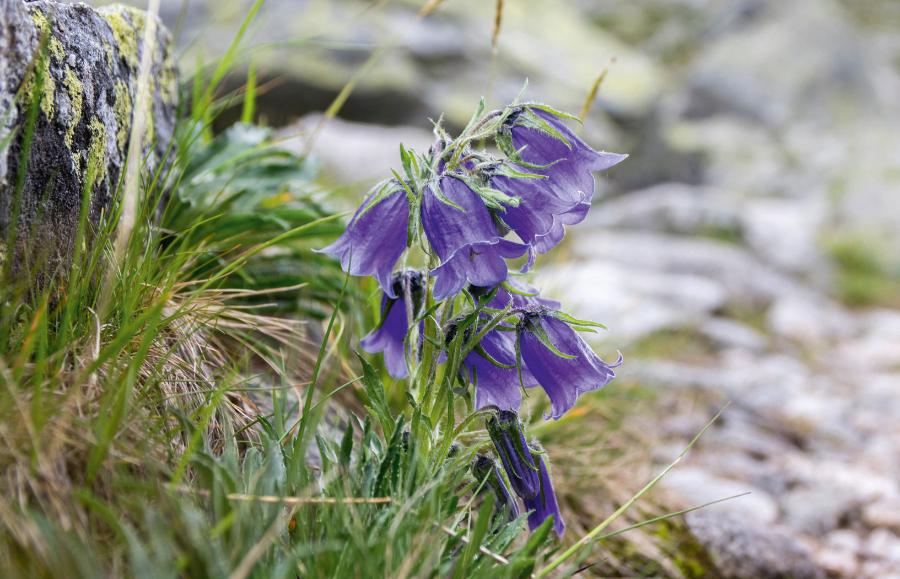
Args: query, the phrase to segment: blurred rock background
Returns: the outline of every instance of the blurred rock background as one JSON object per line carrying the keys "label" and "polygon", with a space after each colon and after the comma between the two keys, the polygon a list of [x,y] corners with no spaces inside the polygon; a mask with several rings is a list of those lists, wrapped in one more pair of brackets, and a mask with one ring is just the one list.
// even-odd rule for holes
{"label": "blurred rock background", "polygon": [[[292,147],[315,154],[330,184],[345,186],[354,202],[397,161],[397,142],[424,149],[430,141],[430,121],[441,113],[450,129],[464,124],[482,94],[496,107],[516,96],[528,78],[526,97],[577,113],[598,73],[610,66],[582,133],[595,147],[632,154],[627,162],[602,176],[601,194],[588,221],[573,232],[564,249],[540,266],[539,284],[578,316],[605,322],[610,328],[596,345],[610,357],[619,348],[627,358],[616,387],[631,385],[651,393],[641,406],[654,459],[668,463],[725,400],[733,403],[684,464],[664,481],[670,501],[688,506],[747,491],[753,493],[687,516],[686,523],[710,550],[721,577],[898,577],[900,568],[900,202],[900,2],[888,0],[506,0],[496,51],[491,46],[495,3],[484,0],[445,0],[428,16],[417,15],[426,0],[269,0],[250,30],[253,48],[242,52],[260,75],[259,118],[282,128]],[[180,41],[183,65],[216,61],[251,4],[245,0],[169,0],[162,15]],[[359,81],[335,120],[324,122],[321,115],[351,78]],[[240,117],[239,101],[222,124]]]}

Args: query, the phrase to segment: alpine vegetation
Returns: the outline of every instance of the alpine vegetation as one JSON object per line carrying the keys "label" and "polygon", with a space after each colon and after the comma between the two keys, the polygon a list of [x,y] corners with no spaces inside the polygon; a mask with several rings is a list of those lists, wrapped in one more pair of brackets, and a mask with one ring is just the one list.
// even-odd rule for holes
{"label": "alpine vegetation", "polygon": [[[496,508],[513,518],[525,513],[533,531],[546,522],[561,536],[565,530],[550,476],[550,461],[537,440],[530,440],[518,413],[524,396],[540,387],[550,400],[548,419],[558,419],[572,408],[581,394],[600,389],[614,378],[614,370],[623,359],[608,364],[594,353],[578,333],[604,326],[576,319],[562,311],[559,303],[540,297],[535,289],[512,277],[530,271],[537,255],[548,252],[563,240],[567,227],[584,221],[594,196],[594,173],[608,169],[625,159],[626,155],[596,151],[571,131],[565,121],[578,119],[541,103],[514,104],[485,114],[483,101],[462,133],[454,138],[437,122],[434,129],[436,140],[425,155],[399,146],[403,170],[372,189],[338,240],[321,251],[338,258],[344,270],[353,275],[375,277],[383,293],[378,326],[362,340],[361,347],[369,353],[382,353],[388,374],[405,381],[413,411],[412,424],[427,424],[424,434],[412,433],[429,441],[440,430],[461,428],[473,418],[483,417],[495,452],[487,451],[487,441],[472,446],[472,472],[481,489],[494,491]],[[457,424],[456,413],[464,404],[469,417]],[[483,149],[492,141],[499,155]],[[504,480],[494,455],[505,472]]]}

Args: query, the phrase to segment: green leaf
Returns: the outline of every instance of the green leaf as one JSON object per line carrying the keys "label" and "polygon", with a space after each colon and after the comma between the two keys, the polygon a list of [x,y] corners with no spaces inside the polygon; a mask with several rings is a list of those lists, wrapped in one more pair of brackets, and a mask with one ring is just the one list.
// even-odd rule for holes
{"label": "green leaf", "polygon": [[367,407],[375,416],[387,437],[391,436],[394,423],[389,409],[383,385],[380,377],[376,371],[368,361],[361,355],[357,352],[354,352],[359,360],[363,370],[363,376],[362,380],[368,399]]}

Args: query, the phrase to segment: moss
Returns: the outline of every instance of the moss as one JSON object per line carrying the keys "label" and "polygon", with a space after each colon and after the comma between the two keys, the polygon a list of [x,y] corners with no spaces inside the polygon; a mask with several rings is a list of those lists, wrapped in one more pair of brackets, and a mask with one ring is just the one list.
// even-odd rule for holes
{"label": "moss", "polygon": [[663,521],[658,525],[656,533],[657,541],[661,549],[672,557],[672,561],[685,579],[716,578],[721,576],[716,567],[712,557],[704,546],[700,544],[681,520],[673,518]]}
{"label": "moss", "polygon": [[138,66],[138,39],[144,28],[145,18],[144,12],[136,8],[117,5],[99,10],[100,15],[104,18],[110,27],[115,38],[118,52],[131,69],[136,70]]}
{"label": "moss", "polygon": [[715,352],[715,346],[710,339],[695,329],[688,328],[662,330],[652,333],[638,340],[631,348],[631,354],[640,358],[661,358],[689,362],[706,362]]}
{"label": "moss", "polygon": [[65,136],[65,143],[71,152],[73,144],[75,130],[81,119],[83,112],[83,108],[84,90],[81,82],[71,67],[66,66],[63,82],[71,103],[72,111],[72,118],[66,129]]}
{"label": "moss", "polygon": [[835,289],[838,297],[846,304],[852,306],[897,305],[900,294],[900,272],[893,271],[887,258],[887,248],[883,247],[877,238],[862,234],[845,233],[834,238],[827,244],[828,253],[835,267]]}
{"label": "moss", "polygon": [[114,90],[115,94],[115,100],[113,110],[117,127],[117,143],[118,149],[124,153],[129,136],[129,128],[131,124],[131,118],[133,105],[128,86],[123,80],[119,79],[115,82]]}

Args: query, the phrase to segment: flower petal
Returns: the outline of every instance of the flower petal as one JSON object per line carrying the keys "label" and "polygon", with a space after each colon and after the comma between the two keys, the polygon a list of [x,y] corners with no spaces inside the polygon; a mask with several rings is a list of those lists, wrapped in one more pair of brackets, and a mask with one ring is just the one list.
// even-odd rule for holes
{"label": "flower petal", "polygon": [[540,477],[540,491],[534,498],[524,499],[525,509],[529,511],[528,520],[530,530],[534,531],[550,516],[554,517],[553,529],[559,538],[564,534],[566,526],[561,514],[544,454],[540,454],[542,450],[533,446],[532,450],[535,454],[538,465]]}
{"label": "flower petal", "polygon": [[573,406],[581,394],[602,388],[615,377],[613,369],[621,363],[621,357],[614,366],[607,364],[597,356],[577,333],[564,322],[550,316],[534,317],[533,323],[540,323],[551,343],[564,353],[575,357],[568,359],[557,356],[541,343],[539,339],[526,329],[520,333],[522,360],[546,392],[551,402],[551,418],[558,419]]}
{"label": "flower petal", "polygon": [[421,212],[423,228],[433,250],[442,261],[447,260],[462,247],[481,242],[492,242],[499,238],[496,227],[488,211],[480,197],[458,178],[446,175],[440,178],[438,193],[427,187],[423,200]]}
{"label": "flower petal", "polygon": [[379,187],[368,196],[349,223],[344,233],[332,244],[318,251],[337,257],[344,271],[356,276],[374,276],[388,296],[397,297],[392,288],[391,277],[393,267],[406,248],[409,208],[405,191],[397,185],[397,189],[389,193],[376,203],[370,206],[371,200],[383,190]]}
{"label": "flower petal", "polygon": [[408,371],[405,353],[405,340],[408,330],[407,314],[405,304],[401,294],[400,298],[393,300],[384,295],[382,306],[382,315],[387,309],[387,315],[380,327],[374,330],[361,340],[360,346],[368,353],[383,353],[384,361],[389,374],[396,379],[401,379],[407,377]]}
{"label": "flower petal", "polygon": [[[467,356],[463,363],[470,382],[475,383],[475,406],[477,410],[490,407],[517,412],[521,404],[522,395],[520,386],[532,387],[537,386],[537,381],[526,368],[522,368],[522,379],[520,384],[519,371],[515,368],[502,368],[491,362],[478,352],[473,350]],[[494,329],[482,338],[480,345],[484,352],[496,361],[507,366],[516,366],[515,334]]]}
{"label": "flower petal", "polygon": [[435,277],[434,299],[441,300],[457,294],[468,284],[479,286],[490,287],[500,284],[509,277],[505,259],[519,257],[528,250],[528,246],[501,239],[496,239],[491,242],[479,243],[463,246],[445,260],[442,265],[432,270],[431,275]]}

